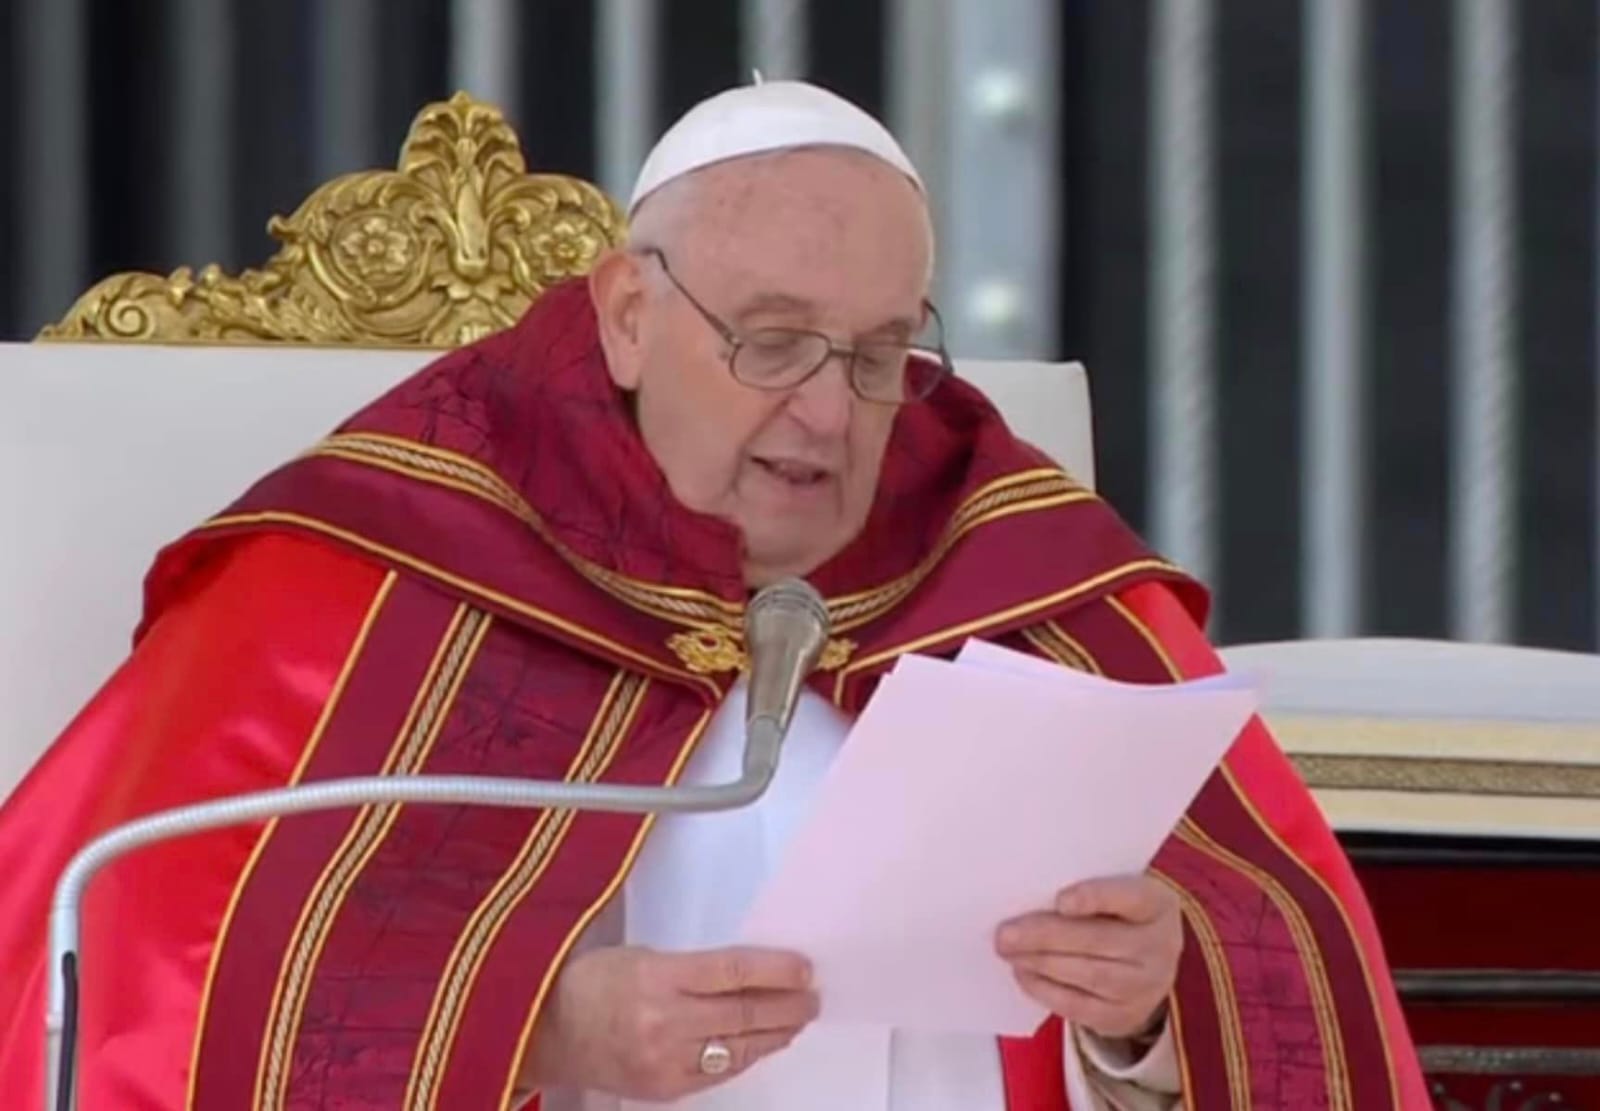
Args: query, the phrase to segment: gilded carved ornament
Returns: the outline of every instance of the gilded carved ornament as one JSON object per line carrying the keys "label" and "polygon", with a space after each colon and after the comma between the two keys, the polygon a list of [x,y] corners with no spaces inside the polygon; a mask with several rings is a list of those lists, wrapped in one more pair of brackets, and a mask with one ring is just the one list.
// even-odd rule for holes
{"label": "gilded carved ornament", "polygon": [[620,207],[592,184],[564,175],[528,173],[518,139],[498,109],[459,93],[446,102],[429,105],[418,114],[403,145],[397,169],[346,174],[321,186],[289,217],[273,217],[268,230],[283,246],[264,266],[233,276],[210,264],[196,273],[186,266],[165,277],[150,273],[122,273],[99,282],[78,300],[62,320],[40,332],[42,340],[228,343],[287,342],[346,345],[450,348],[512,324],[547,287],[587,271],[603,250],[622,241],[626,222]]}

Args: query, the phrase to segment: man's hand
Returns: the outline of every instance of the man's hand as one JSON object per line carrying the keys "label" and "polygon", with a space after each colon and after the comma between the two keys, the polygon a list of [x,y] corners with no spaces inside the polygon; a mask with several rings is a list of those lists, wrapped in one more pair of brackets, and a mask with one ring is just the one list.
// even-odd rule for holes
{"label": "man's hand", "polygon": [[[804,958],[792,953],[742,948],[690,953],[663,953],[640,948],[615,947],[593,950],[573,959],[558,977],[549,1005],[537,1024],[530,1065],[523,1078],[529,1087],[559,1086],[603,1092],[640,1100],[667,1101],[709,1087],[748,1069],[755,1061],[784,1048],[818,1015],[818,998],[810,988],[810,966]],[[732,1066],[720,1075],[707,1075],[699,1068],[702,1051],[713,1038],[731,1050]]]}
{"label": "man's hand", "polygon": [[1159,1015],[1175,981],[1183,939],[1179,901],[1175,894],[1154,878],[1142,876],[1089,881],[1059,892],[1053,910],[1026,915],[1003,924],[997,934],[997,950],[1012,966],[1019,983],[1029,995],[1071,1023],[1106,1038],[1129,1038],[1144,1032]]}

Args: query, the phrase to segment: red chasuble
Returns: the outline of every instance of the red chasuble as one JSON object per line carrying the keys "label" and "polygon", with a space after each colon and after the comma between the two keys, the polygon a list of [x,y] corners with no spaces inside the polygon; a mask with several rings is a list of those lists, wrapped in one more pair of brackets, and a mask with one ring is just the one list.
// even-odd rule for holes
{"label": "red chasuble", "polygon": [[[53,881],[73,849],[113,824],[183,802],[292,783],[363,774],[466,773],[638,784],[672,783],[743,663],[738,630],[746,596],[736,531],[676,505],[607,375],[586,290],[578,283],[549,292],[516,328],[442,358],[163,554],[149,577],[147,614],[134,654],[0,811],[0,1074],[14,1106],[35,1106],[42,1088],[46,910]],[[88,1111],[197,1108],[470,1108],[507,1106],[540,1009],[571,946],[619,888],[651,824],[643,817],[402,805],[301,816],[153,847],[107,868],[86,901],[80,1105]],[[898,416],[873,514],[857,542],[811,578],[829,600],[835,632],[812,687],[856,713],[900,653],[953,653],[967,637],[989,638],[1106,675],[1158,684],[1219,666],[1201,633],[1202,590],[1143,547],[1107,506],[1011,433],[982,396],[956,380]],[[1188,1104],[1195,1108],[1426,1108],[1427,1098],[1367,905],[1337,844],[1293,770],[1260,724],[1246,730],[1159,856],[1155,871],[1182,894],[1187,943],[1172,1007]],[[1049,1022],[1034,1039],[1001,1042],[1008,1102],[1013,1111],[1064,1109],[1061,1026]]]}

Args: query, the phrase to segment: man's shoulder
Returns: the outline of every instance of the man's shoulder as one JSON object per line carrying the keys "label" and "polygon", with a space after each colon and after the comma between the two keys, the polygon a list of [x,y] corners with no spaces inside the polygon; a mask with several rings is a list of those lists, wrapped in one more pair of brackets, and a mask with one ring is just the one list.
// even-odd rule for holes
{"label": "man's shoulder", "polygon": [[238,614],[270,612],[274,600],[291,596],[326,607],[339,608],[370,598],[381,586],[387,572],[382,564],[349,548],[312,536],[268,530],[223,536],[191,536],[161,555],[147,582],[145,616],[140,635],[166,615],[203,609]]}

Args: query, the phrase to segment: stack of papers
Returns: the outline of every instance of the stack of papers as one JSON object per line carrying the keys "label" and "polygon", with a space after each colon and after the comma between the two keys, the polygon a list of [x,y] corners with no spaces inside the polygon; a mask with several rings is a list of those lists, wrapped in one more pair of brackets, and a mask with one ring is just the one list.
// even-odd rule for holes
{"label": "stack of papers", "polygon": [[953,662],[908,655],[885,677],[816,794],[815,804],[745,919],[742,942],[800,951],[813,960],[825,1020],[916,1030],[1028,1035],[1047,1014],[1023,993],[993,946],[999,923],[1020,914],[1050,908],[1058,890],[1085,879],[1142,873],[1258,706],[1249,684],[1229,675],[1170,686],[1129,685],[1078,672],[975,640]]}

